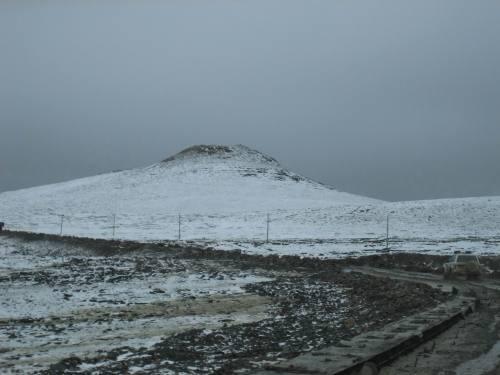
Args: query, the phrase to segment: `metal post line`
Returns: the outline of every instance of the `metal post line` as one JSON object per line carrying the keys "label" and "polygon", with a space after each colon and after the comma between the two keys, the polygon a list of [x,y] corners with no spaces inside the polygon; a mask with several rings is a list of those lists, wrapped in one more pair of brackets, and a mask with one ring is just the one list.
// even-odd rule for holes
{"label": "metal post line", "polygon": [[179,214],[178,217],[178,239],[180,242],[181,238],[181,214]]}
{"label": "metal post line", "polygon": [[389,214],[387,214],[386,229],[386,249],[389,249]]}
{"label": "metal post line", "polygon": [[[386,235],[385,244],[386,244],[385,248],[389,250],[390,236],[390,214],[387,214],[386,219]],[[266,243],[270,242],[269,241],[270,231],[270,224],[271,220],[270,213],[266,213]],[[179,212],[178,216],[178,232],[177,239],[180,241],[182,238],[182,216]],[[60,213],[60,222],[59,224],[60,228],[59,235],[62,236],[65,222],[66,215]],[[113,214],[112,219],[112,238],[114,239],[116,235],[116,214]]]}
{"label": "metal post line", "polygon": [[60,215],[61,219],[60,226],[60,236],[62,236],[63,230],[64,215]]}
{"label": "metal post line", "polygon": [[270,242],[269,241],[269,229],[270,219],[270,215],[271,214],[267,213],[267,218],[266,235],[266,243]]}

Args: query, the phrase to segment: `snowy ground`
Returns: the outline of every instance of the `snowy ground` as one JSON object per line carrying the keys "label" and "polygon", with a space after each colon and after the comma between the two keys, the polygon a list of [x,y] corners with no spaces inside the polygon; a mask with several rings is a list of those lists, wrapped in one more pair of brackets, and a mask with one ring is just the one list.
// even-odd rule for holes
{"label": "snowy ground", "polygon": [[324,347],[443,300],[444,295],[425,286],[372,278],[352,272],[342,272],[330,263],[321,269],[318,259],[313,267],[305,260],[303,265],[281,263],[272,268],[261,258],[247,258],[243,263],[237,253],[232,253],[218,261],[198,256],[192,258],[180,248],[118,243],[110,244],[81,240],[48,240],[41,237],[4,234],[0,239],[0,373],[11,373],[140,373],[149,372],[169,374],[175,373],[208,374],[218,370],[228,374],[237,370],[248,371],[312,350]]}
{"label": "snowy ground", "polygon": [[[115,238],[148,241],[177,240],[180,234],[182,240],[191,240],[203,245],[224,249],[240,249],[246,252],[264,254],[294,254],[306,256],[337,257],[348,255],[360,255],[380,250],[385,247],[386,223],[388,214],[392,250],[447,253],[459,250],[468,250],[480,253],[500,253],[500,197],[486,197],[390,203],[337,191],[286,170],[274,159],[243,146],[200,146],[180,153],[162,162],[143,168],[99,175],[67,182],[11,192],[0,193],[0,221],[6,222],[6,229],[57,234],[71,235],[98,238]],[[270,244],[261,244],[266,238],[268,213]]]}
{"label": "snowy ground", "polygon": [[[312,209],[281,209],[270,212],[269,235],[270,243],[265,243],[267,228],[267,212],[232,213],[207,215],[185,214],[181,216],[181,240],[221,249],[239,249],[248,253],[265,254],[288,254],[334,258],[348,256],[359,256],[377,252],[385,248],[386,221],[389,214],[390,247],[394,250],[436,253],[452,253],[456,251],[471,251],[482,254],[500,254],[500,197],[476,198],[372,204],[364,206],[341,205]],[[155,214],[150,216],[117,214],[115,218],[114,238],[146,241],[177,240],[179,232],[179,216]],[[65,216],[63,220],[63,234],[99,238],[113,238],[113,216]],[[60,234],[61,217],[54,215],[37,215],[19,210],[7,219],[8,229]]]}
{"label": "snowy ground", "polygon": [[[100,257],[90,249],[61,242],[19,240],[8,236],[0,236],[0,368],[2,373],[29,373],[53,367],[53,371],[127,373],[155,370],[159,373],[209,373],[221,369],[250,368],[326,345],[435,302],[443,297],[420,287],[366,279],[359,275],[340,275],[337,271],[322,280],[313,275],[290,275],[256,269],[242,270],[239,264],[223,264],[201,259],[179,259],[160,252],[145,251]],[[500,197],[490,197],[390,203],[340,192],[288,171],[271,158],[242,146],[223,147],[217,146],[190,149],[164,161],[145,168],[112,173],[51,185],[0,194],[0,219],[11,230],[101,238],[111,238],[155,242],[182,241],[212,248],[258,254],[299,255],[303,257],[335,258],[384,252],[387,218],[389,214],[390,248],[396,251],[443,253],[465,250],[486,254],[500,254]]]}
{"label": "snowy ground", "polygon": [[164,256],[141,254],[125,256],[95,257],[88,249],[73,247],[52,242],[27,242],[0,236],[0,360],[2,373],[10,372],[23,373],[44,369],[50,364],[72,355],[95,355],[101,351],[116,347],[147,348],[160,341],[163,336],[197,328],[216,328],[225,324],[241,324],[267,318],[265,298],[250,295],[241,288],[247,284],[272,280],[267,276],[227,268],[221,270],[216,264],[170,259]]}

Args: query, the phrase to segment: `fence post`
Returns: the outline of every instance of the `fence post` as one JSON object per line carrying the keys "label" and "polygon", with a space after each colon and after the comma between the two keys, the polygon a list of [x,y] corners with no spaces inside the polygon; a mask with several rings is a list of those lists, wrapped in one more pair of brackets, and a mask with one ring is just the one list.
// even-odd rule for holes
{"label": "fence post", "polygon": [[112,239],[116,238],[115,237],[115,232],[116,218],[116,214],[113,214],[113,219],[112,234]]}
{"label": "fence post", "polygon": [[178,239],[180,242],[181,238],[181,215],[179,212],[178,219]]}
{"label": "fence post", "polygon": [[60,236],[62,236],[63,231],[63,227],[64,215],[60,215],[61,220],[60,225]]}
{"label": "fence post", "polygon": [[389,249],[389,214],[387,214],[386,225],[386,249]]}
{"label": "fence post", "polygon": [[269,213],[267,213],[267,217],[266,234],[266,243],[269,243],[269,229],[270,221],[270,217]]}

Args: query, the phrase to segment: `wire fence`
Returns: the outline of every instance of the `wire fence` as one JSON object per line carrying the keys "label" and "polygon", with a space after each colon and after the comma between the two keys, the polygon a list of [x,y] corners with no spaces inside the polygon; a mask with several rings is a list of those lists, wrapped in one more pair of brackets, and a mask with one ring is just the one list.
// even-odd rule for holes
{"label": "wire fence", "polygon": [[499,217],[478,219],[470,216],[465,220],[461,213],[444,213],[430,217],[426,212],[373,212],[361,210],[338,212],[334,210],[305,209],[303,210],[279,210],[271,212],[250,212],[198,214],[171,214],[157,213],[146,215],[119,213],[106,214],[38,212],[31,215],[21,214],[7,218],[5,229],[16,230],[62,235],[98,238],[152,241],[162,240],[227,241],[258,241],[262,242],[292,240],[370,239],[385,242],[385,246],[389,247],[391,241],[400,238],[494,238],[498,232],[496,226]]}

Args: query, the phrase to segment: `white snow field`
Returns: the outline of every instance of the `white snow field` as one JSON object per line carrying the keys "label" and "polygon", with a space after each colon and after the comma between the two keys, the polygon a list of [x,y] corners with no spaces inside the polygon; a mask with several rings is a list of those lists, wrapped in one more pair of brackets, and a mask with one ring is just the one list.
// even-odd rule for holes
{"label": "white snow field", "polygon": [[[179,232],[183,241],[194,241],[199,244],[221,249],[240,249],[247,252],[266,254],[294,254],[306,256],[333,257],[368,254],[385,248],[386,218],[390,217],[390,247],[394,250],[449,252],[457,250],[469,250],[481,253],[498,253],[500,249],[500,197],[488,197],[434,200],[391,203],[338,191],[286,170],[275,159],[244,146],[211,146],[191,147],[163,161],[147,167],[111,173],[55,184],[9,192],[0,193],[0,221],[6,222],[6,229],[59,234],[62,226],[62,234],[100,238],[115,238],[148,241],[178,240]],[[266,243],[268,213],[269,217],[269,243]]]}

